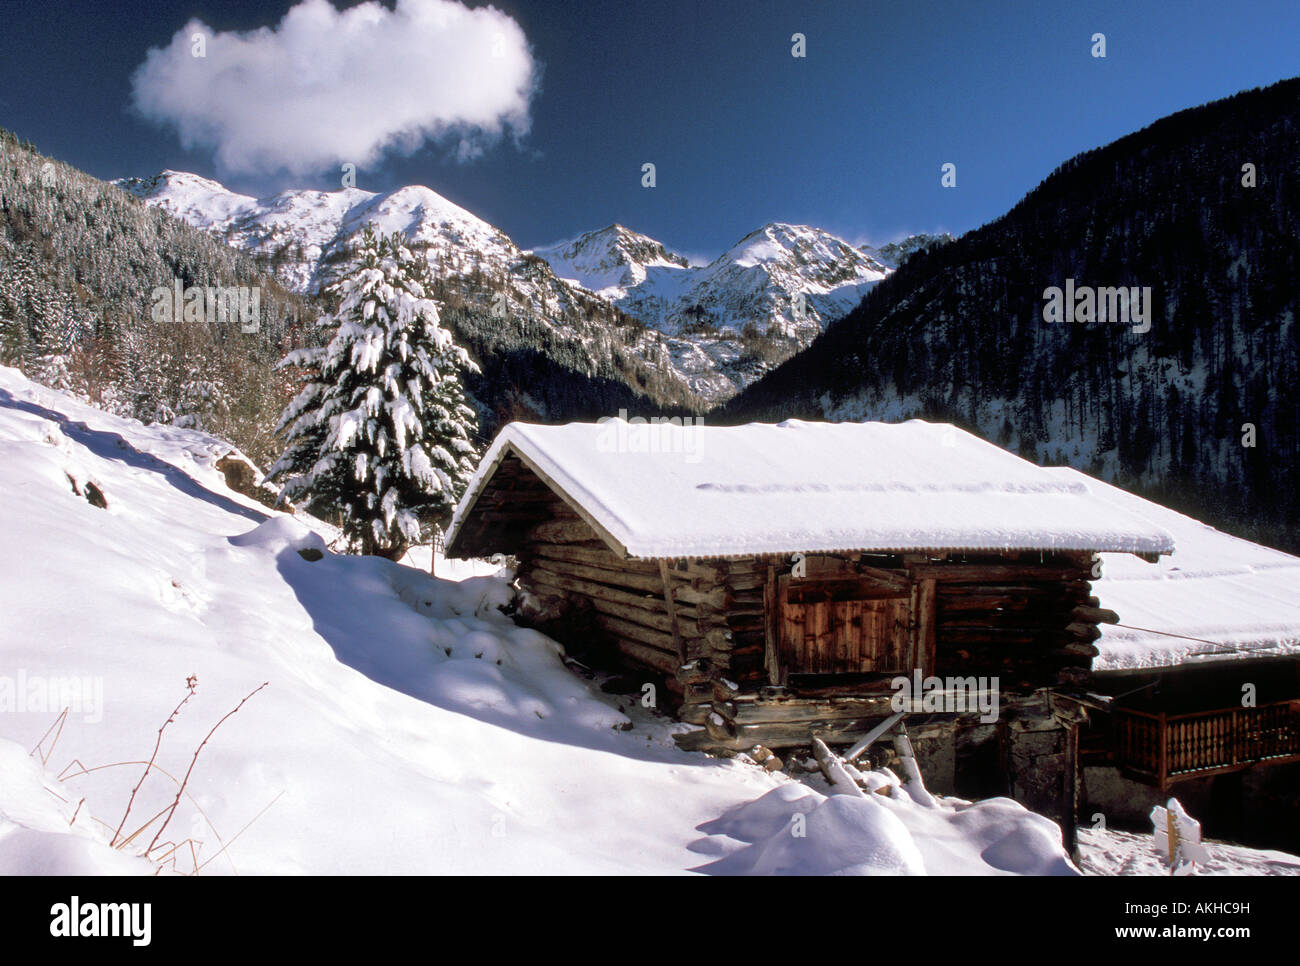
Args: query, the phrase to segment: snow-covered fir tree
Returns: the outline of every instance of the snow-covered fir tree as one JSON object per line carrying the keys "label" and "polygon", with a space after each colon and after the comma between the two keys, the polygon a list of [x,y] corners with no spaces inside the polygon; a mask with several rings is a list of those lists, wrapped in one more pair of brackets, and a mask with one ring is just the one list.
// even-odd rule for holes
{"label": "snow-covered fir tree", "polygon": [[317,320],[318,345],[290,352],[280,365],[300,369],[306,383],[281,417],[276,431],[285,435],[286,449],[267,477],[281,484],[283,497],[339,520],[350,548],[363,552],[399,557],[409,545],[426,540],[445,523],[474,470],[476,417],[466,403],[460,373],[477,367],[440,324],[436,304],[427,297],[431,282],[426,261],[410,252],[399,236],[379,237],[369,228],[363,236],[351,269],[331,287],[339,308]]}

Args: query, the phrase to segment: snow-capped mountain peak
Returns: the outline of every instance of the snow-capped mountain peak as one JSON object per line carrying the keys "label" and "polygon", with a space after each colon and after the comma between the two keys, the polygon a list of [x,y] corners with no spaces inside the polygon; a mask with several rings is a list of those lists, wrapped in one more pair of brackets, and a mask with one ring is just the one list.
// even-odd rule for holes
{"label": "snow-capped mountain peak", "polygon": [[[116,183],[136,196],[265,259],[290,288],[312,294],[330,282],[357,235],[369,224],[382,233],[400,232],[428,258],[438,276],[456,283],[464,298],[483,307],[507,296],[507,310],[568,330],[575,316],[616,318],[618,310],[654,330],[621,344],[656,368],[678,376],[707,402],[727,398],[816,337],[832,321],[846,314],[905,256],[935,240],[921,235],[881,249],[859,248],[831,233],[812,226],[772,222],[751,232],[706,265],[696,266],[657,240],[617,223],[526,253],[499,229],[427,187],[413,185],[378,194],[358,189],[285,191],[260,199],[230,191],[218,182],[185,172],[165,171],[153,177],[122,179]],[[592,333],[567,332],[588,342]]]}
{"label": "snow-capped mountain peak", "polygon": [[585,233],[574,239],[534,249],[532,253],[546,261],[558,276],[600,295],[616,300],[625,296],[628,290],[645,282],[650,268],[684,269],[690,266],[686,258],[669,250],[660,242],[618,224],[612,224],[604,228]]}
{"label": "snow-capped mountain peak", "polygon": [[772,222],[750,233],[707,267],[712,270],[731,265],[744,269],[765,265],[771,278],[780,278],[798,288],[821,287],[829,290],[842,284],[878,281],[888,273],[889,268],[870,255],[829,232],[810,226]]}
{"label": "snow-capped mountain peak", "polygon": [[458,267],[469,263],[476,253],[480,262],[491,260],[516,261],[521,253],[503,232],[425,186],[406,186],[382,194],[349,187],[330,191],[310,189],[286,190],[263,200],[235,193],[212,180],[184,172],[165,171],[153,177],[122,179],[115,183],[132,194],[222,238],[233,245],[270,258],[288,285],[302,291],[318,291],[327,280],[328,257],[345,248],[368,224],[382,234],[401,232],[414,244],[428,246],[430,257]]}
{"label": "snow-capped mountain peak", "polygon": [[191,173],[165,170],[151,177],[118,179],[115,183],[129,193],[149,203],[158,205],[183,220],[202,228],[207,228],[214,223],[226,221],[258,205],[257,199],[230,191],[218,182]]}

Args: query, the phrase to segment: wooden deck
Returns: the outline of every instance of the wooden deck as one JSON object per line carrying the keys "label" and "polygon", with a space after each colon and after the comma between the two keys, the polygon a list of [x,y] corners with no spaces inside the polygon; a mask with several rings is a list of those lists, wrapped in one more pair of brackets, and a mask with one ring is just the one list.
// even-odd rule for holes
{"label": "wooden deck", "polygon": [[1259,764],[1270,765],[1300,760],[1300,701],[1288,700],[1247,708],[1239,707],[1183,714],[1154,713],[1119,708],[1113,717],[1115,764],[1131,776],[1166,790],[1171,783],[1237,771]]}

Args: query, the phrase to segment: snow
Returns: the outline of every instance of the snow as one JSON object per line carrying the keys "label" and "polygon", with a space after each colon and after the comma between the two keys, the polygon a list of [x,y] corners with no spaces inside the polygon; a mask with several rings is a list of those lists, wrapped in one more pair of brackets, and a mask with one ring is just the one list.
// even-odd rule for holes
{"label": "snow", "polygon": [[1054,468],[1047,470],[1061,480],[1085,485],[1096,500],[1148,521],[1174,536],[1175,552],[1152,565],[1130,555],[1102,554],[1102,576],[1092,584],[1102,606],[1118,612],[1122,626],[1102,625],[1094,671],[1146,668],[1215,661],[1300,655],[1300,558],[1219,531],[1205,524],[1069,468]]}
{"label": "snow", "polygon": [[[414,185],[379,194],[350,187],[334,191],[287,190],[267,199],[237,194],[217,182],[188,173],[168,170],[149,178],[123,178],[115,183],[147,204],[160,207],[236,247],[269,260],[282,281],[294,291],[318,292],[334,279],[334,261],[353,243],[368,222],[384,233],[400,231],[421,248],[436,274],[466,279],[479,270],[487,281],[475,298],[484,305],[503,290],[493,279],[505,279],[509,313],[518,311],[591,350],[611,336],[650,366],[667,370],[707,402],[722,401],[754,382],[795,346],[806,346],[831,322],[852,310],[869,289],[892,271],[902,255],[934,240],[934,236],[917,236],[879,250],[854,246],[826,231],[809,226],[771,223],[753,232],[707,265],[696,265],[649,237],[615,224],[531,252],[547,264],[538,266],[501,230],[426,187]],[[589,318],[591,308],[602,303],[616,307],[651,329],[630,337],[627,329]],[[741,334],[749,324],[778,338],[759,352]]]}
{"label": "snow", "polygon": [[670,273],[683,271],[689,267],[684,257],[668,251],[660,242],[619,225],[612,225],[598,231],[585,233],[577,238],[538,248],[531,252],[547,262],[557,276],[612,301],[625,297],[630,289],[644,282],[650,269],[666,269]]}
{"label": "snow", "polygon": [[[830,322],[854,308],[869,289],[886,276],[891,269],[866,252],[825,231],[808,226],[772,223],[755,230],[707,265],[694,267],[653,239],[617,225],[533,251],[548,262],[558,276],[618,305],[622,310],[666,334],[677,336],[688,326],[705,320],[720,333],[738,334],[751,322],[764,332],[771,327],[806,344]],[[797,297],[804,296],[803,309],[796,308]],[[691,334],[690,342],[702,341],[698,335]]]}
{"label": "snow", "polygon": [[1009,799],[997,798],[972,803],[950,798],[931,808],[922,807],[904,794],[824,795],[804,784],[787,784],[772,790],[760,799],[734,809],[700,829],[710,836],[692,846],[696,852],[720,857],[698,869],[714,874],[811,875],[956,875],[965,874],[1078,875],[1062,849],[1060,827]]}
{"label": "snow", "polygon": [[[1078,832],[1079,854],[1079,867],[1085,874],[1113,876],[1170,876],[1170,871],[1150,834],[1141,834],[1108,829],[1080,828]],[[1196,866],[1195,874],[1213,876],[1271,875],[1300,876],[1300,857],[1273,850],[1260,850],[1206,840],[1203,844],[1209,860]]]}
{"label": "snow", "polygon": [[[1073,873],[1055,825],[1002,798],[972,804],[939,796],[928,806],[886,772],[867,772],[871,795],[833,795],[820,777],[768,773],[745,756],[724,760],[678,750],[671,737],[682,726],[568,668],[556,642],[512,623],[499,609],[512,593],[498,564],[407,557],[421,568],[328,552],[335,531],[311,518],[273,512],[227,489],[214,465],[229,445],[202,433],[134,422],[104,414],[0,367],[0,537],[6,550],[0,594],[0,874],[150,874],[156,871],[211,874],[414,874],[917,873],[942,874]],[[157,827],[147,820],[170,804],[193,752],[219,721],[265,681],[264,686],[210,735],[163,840],[182,846],[171,858],[138,854]],[[162,725],[194,676],[197,690],[164,732],[158,759],[125,823],[122,814]],[[54,698],[54,681],[95,681],[103,698],[95,709]],[[1253,871],[1291,871],[1300,861],[1277,853],[1257,853]],[[68,476],[100,486],[109,506],[99,509],[74,492]],[[109,846],[118,825],[141,833],[128,848]],[[46,692],[25,685],[20,706],[13,702],[18,681],[48,683]],[[806,836],[790,835],[796,812],[806,821]],[[460,580],[430,577],[429,565]]]}
{"label": "snow", "polygon": [[[270,682],[218,728],[203,750],[164,840],[185,846],[165,870],[228,874],[457,873],[680,873],[700,866],[700,827],[793,781],[740,760],[721,760],[676,749],[671,735],[685,727],[599,688],[564,665],[559,645],[498,612],[512,591],[497,575],[447,581],[382,559],[329,554],[331,530],[308,518],[273,512],[224,488],[214,460],[228,447],[210,436],[111,417],[0,368],[0,532],[8,549],[0,589],[0,683],[89,677],[102,685],[103,703],[94,715],[74,706],[57,732],[58,701],[0,707],[0,873],[150,873],[155,864],[109,844],[161,724],[184,695],[187,676],[197,676],[197,691],[165,732],[158,761],[130,815],[129,832],[171,802],[191,755],[214,724],[263,682]],[[109,503],[101,510],[74,493],[66,475],[97,481]],[[825,820],[873,834],[876,826],[833,816]],[[914,810],[890,810],[910,830]]]}
{"label": "snow", "polygon": [[452,550],[461,523],[496,461],[510,448],[534,465],[574,503],[586,509],[619,549],[643,558],[730,556],[768,553],[932,549],[1169,551],[1173,538],[1157,525],[1091,497],[1085,483],[1059,477],[955,427],[912,420],[901,424],[788,422],[737,427],[636,423],[615,419],[600,423],[547,426],[513,423],[501,430],[459,506],[447,537]]}
{"label": "snow", "polygon": [[520,252],[501,231],[425,186],[407,186],[382,194],[349,187],[330,192],[308,189],[288,190],[268,199],[236,194],[215,181],[185,172],[167,170],[149,178],[126,178],[114,182],[148,204],[156,206],[238,247],[267,256],[275,255],[284,245],[301,245],[303,261],[289,260],[277,269],[294,290],[317,292],[327,283],[325,259],[343,250],[369,223],[380,234],[404,233],[412,244],[430,244],[430,257],[442,256],[453,269],[471,270],[470,251],[486,260],[513,261]]}
{"label": "snow", "polygon": [[[271,683],[218,731],[203,752],[173,830],[203,841],[201,862],[255,818],[230,851],[204,870],[229,873],[672,872],[691,866],[692,827],[766,791],[777,780],[759,770],[679,751],[670,737],[680,727],[602,693],[562,665],[557,644],[506,619],[495,607],[511,593],[503,581],[485,576],[450,583],[378,558],[305,559],[297,551],[322,547],[312,520],[273,513],[225,489],[209,458],[219,442],[194,432],[144,426],[96,412],[0,368],[0,530],[7,553],[0,589],[0,679],[95,677],[103,686],[102,719],[70,714],[36,791],[28,754],[57,717],[54,708],[0,714],[0,872],[87,871],[102,860],[117,869],[126,853],[104,851],[140,769],[123,765],[60,782],[57,777],[74,758],[90,767],[143,760],[191,674],[198,675],[198,694],[167,732],[159,764],[178,775],[209,728],[263,680]],[[165,805],[176,786],[155,775],[133,814],[147,816]],[[74,495],[64,473],[97,480],[109,502],[105,511]]]}

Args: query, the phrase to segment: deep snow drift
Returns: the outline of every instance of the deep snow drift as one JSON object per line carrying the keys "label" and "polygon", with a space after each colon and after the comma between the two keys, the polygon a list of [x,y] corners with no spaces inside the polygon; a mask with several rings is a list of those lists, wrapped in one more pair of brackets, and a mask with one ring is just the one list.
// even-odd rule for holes
{"label": "deep snow drift", "polygon": [[[451,581],[380,559],[336,556],[328,551],[329,529],[268,510],[227,490],[213,464],[230,447],[199,432],[139,424],[106,415],[0,368],[0,782],[0,873],[109,873],[166,871],[216,873],[426,873],[925,872],[936,873],[1073,872],[1054,825],[1007,800],[921,806],[905,792],[840,802],[816,775],[800,783],[742,759],[721,760],[679,751],[670,738],[677,725],[628,699],[609,695],[565,666],[558,644],[510,622],[497,608],[510,589],[495,575]],[[198,688],[163,734],[155,768],[122,818],[164,721],[183,698],[191,674]],[[218,722],[179,800],[176,789],[202,740]],[[148,860],[139,858],[175,801],[175,812]],[[127,847],[108,847],[119,827]]]}

